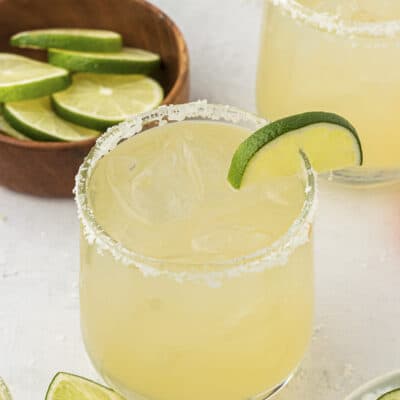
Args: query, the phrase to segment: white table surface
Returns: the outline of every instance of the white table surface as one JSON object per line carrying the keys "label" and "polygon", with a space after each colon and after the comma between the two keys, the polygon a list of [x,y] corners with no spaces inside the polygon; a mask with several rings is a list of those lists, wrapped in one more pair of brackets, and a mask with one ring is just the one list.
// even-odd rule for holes
{"label": "white table surface", "polygon": [[[310,350],[298,374],[278,398],[282,400],[339,400],[364,381],[384,372],[400,367],[400,186],[373,190],[352,190],[322,181],[320,188],[320,202],[315,231],[316,305],[315,331]],[[80,336],[78,286],[78,225],[73,200],[41,199],[14,193],[0,187],[0,375],[8,382],[16,400],[43,400],[48,383],[57,371],[64,370],[99,379],[86,358]],[[180,26],[186,36],[191,53],[192,99],[206,98],[212,101],[232,104],[254,111],[254,85],[261,1],[205,0],[200,1],[156,0],[156,4],[163,8]]]}

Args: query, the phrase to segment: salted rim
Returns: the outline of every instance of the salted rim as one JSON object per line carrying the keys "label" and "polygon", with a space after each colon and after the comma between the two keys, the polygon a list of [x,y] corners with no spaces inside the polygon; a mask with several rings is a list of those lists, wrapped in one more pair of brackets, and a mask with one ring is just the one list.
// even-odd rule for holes
{"label": "salted rim", "polygon": [[297,19],[303,22],[311,25],[319,29],[345,36],[362,36],[380,38],[392,38],[400,34],[400,20],[385,21],[379,22],[355,22],[345,21],[336,15],[316,11],[311,8],[304,5],[300,4],[295,0],[268,0],[273,4],[280,7],[286,13],[290,15],[293,19]]}
{"label": "salted rim", "polygon": [[[206,263],[190,263],[183,261],[168,261],[142,255],[126,248],[107,234],[97,222],[88,201],[87,190],[88,184],[96,163],[104,156],[111,151],[122,141],[129,138],[142,131],[145,125],[152,123],[164,124],[188,119],[213,121],[220,120],[235,124],[250,125],[254,131],[269,122],[252,114],[231,106],[207,103],[207,101],[199,101],[180,105],[162,106],[155,110],[138,114],[127,120],[110,128],[101,136],[97,139],[96,143],[80,167],[75,179],[74,194],[84,237],[90,245],[95,245],[98,252],[108,252],[118,261],[127,265],[132,265],[139,269],[145,276],[156,276],[167,275],[178,281],[191,280],[203,280],[214,286],[218,286],[224,277],[234,277],[246,272],[257,272],[273,266],[285,265],[291,253],[298,247],[307,242],[316,207],[316,178],[308,158],[302,153],[304,162],[306,185],[305,189],[306,197],[301,212],[283,236],[270,245],[251,254],[228,260]],[[175,269],[170,268],[175,265]]]}

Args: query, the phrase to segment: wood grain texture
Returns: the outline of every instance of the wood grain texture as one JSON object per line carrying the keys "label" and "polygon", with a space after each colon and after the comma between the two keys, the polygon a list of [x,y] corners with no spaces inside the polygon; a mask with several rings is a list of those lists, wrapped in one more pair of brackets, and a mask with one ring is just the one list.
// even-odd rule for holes
{"label": "wood grain texture", "polygon": [[[125,45],[151,50],[161,55],[162,69],[153,76],[162,84],[166,95],[163,104],[174,104],[186,102],[189,97],[189,64],[187,48],[183,36],[172,20],[158,8],[144,0],[53,0],[50,4],[49,0],[0,0],[0,51],[17,53],[41,60],[47,58],[44,51],[14,48],[9,45],[9,37],[22,30],[57,27],[70,27],[114,30],[123,35]],[[74,177],[84,157],[94,144],[94,140],[72,143],[52,143],[26,142],[8,137],[0,133],[0,184],[16,191],[47,197],[68,197],[72,195]]]}

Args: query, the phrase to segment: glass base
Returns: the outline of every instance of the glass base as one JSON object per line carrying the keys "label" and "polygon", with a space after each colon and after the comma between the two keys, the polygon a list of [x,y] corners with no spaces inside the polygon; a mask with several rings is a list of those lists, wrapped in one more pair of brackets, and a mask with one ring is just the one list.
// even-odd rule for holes
{"label": "glass base", "polygon": [[[102,372],[101,372],[96,368],[97,370],[103,378],[107,385],[115,390],[123,396],[128,400],[149,400],[146,396],[146,398],[141,395],[137,393],[133,393],[132,390],[128,390],[111,378]],[[250,400],[267,400],[271,399],[283,389],[287,385],[294,375],[297,370],[291,374],[280,383],[274,387],[270,388],[255,396],[247,398]]]}
{"label": "glass base", "polygon": [[322,174],[323,177],[329,180],[347,185],[363,187],[392,184],[400,182],[400,168],[380,169],[359,167],[357,168],[353,168],[340,170],[325,174]]}
{"label": "glass base", "polygon": [[292,378],[294,374],[293,372],[291,375],[290,375],[283,381],[279,384],[273,388],[266,391],[256,396],[251,398],[250,400],[264,400],[271,399],[283,389],[289,382]]}
{"label": "glass base", "polygon": [[[85,338],[84,340],[86,351],[87,359],[97,372],[102,378],[107,386],[111,388],[128,400],[150,400],[149,398],[142,395],[127,388],[116,379],[112,377],[96,363],[94,361],[86,345]],[[269,400],[274,398],[291,380],[293,376],[297,374],[300,368],[301,362],[300,362],[285,379],[275,386],[267,389],[261,393],[257,394],[258,395],[248,397],[248,400]]]}

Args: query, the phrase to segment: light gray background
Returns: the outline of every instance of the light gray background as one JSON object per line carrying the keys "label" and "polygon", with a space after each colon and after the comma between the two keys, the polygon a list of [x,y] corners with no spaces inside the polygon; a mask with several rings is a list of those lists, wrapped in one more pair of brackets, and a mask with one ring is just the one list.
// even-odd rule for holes
{"label": "light gray background", "polygon": [[[310,350],[300,371],[289,386],[278,398],[282,400],[339,400],[365,380],[400,366],[400,186],[367,191],[346,189],[322,181],[318,216],[315,230],[316,293],[317,297],[315,331]],[[17,400],[43,399],[48,383],[57,371],[64,370],[99,379],[86,358],[80,336],[79,321],[78,274],[79,269],[78,228],[74,205],[71,200],[45,200],[13,193],[0,187],[0,374],[9,384]],[[261,1],[216,0],[156,0],[156,4],[162,8],[179,24],[187,39],[191,56],[192,99],[206,98],[213,102],[229,103],[254,111],[254,87],[261,6]]]}

